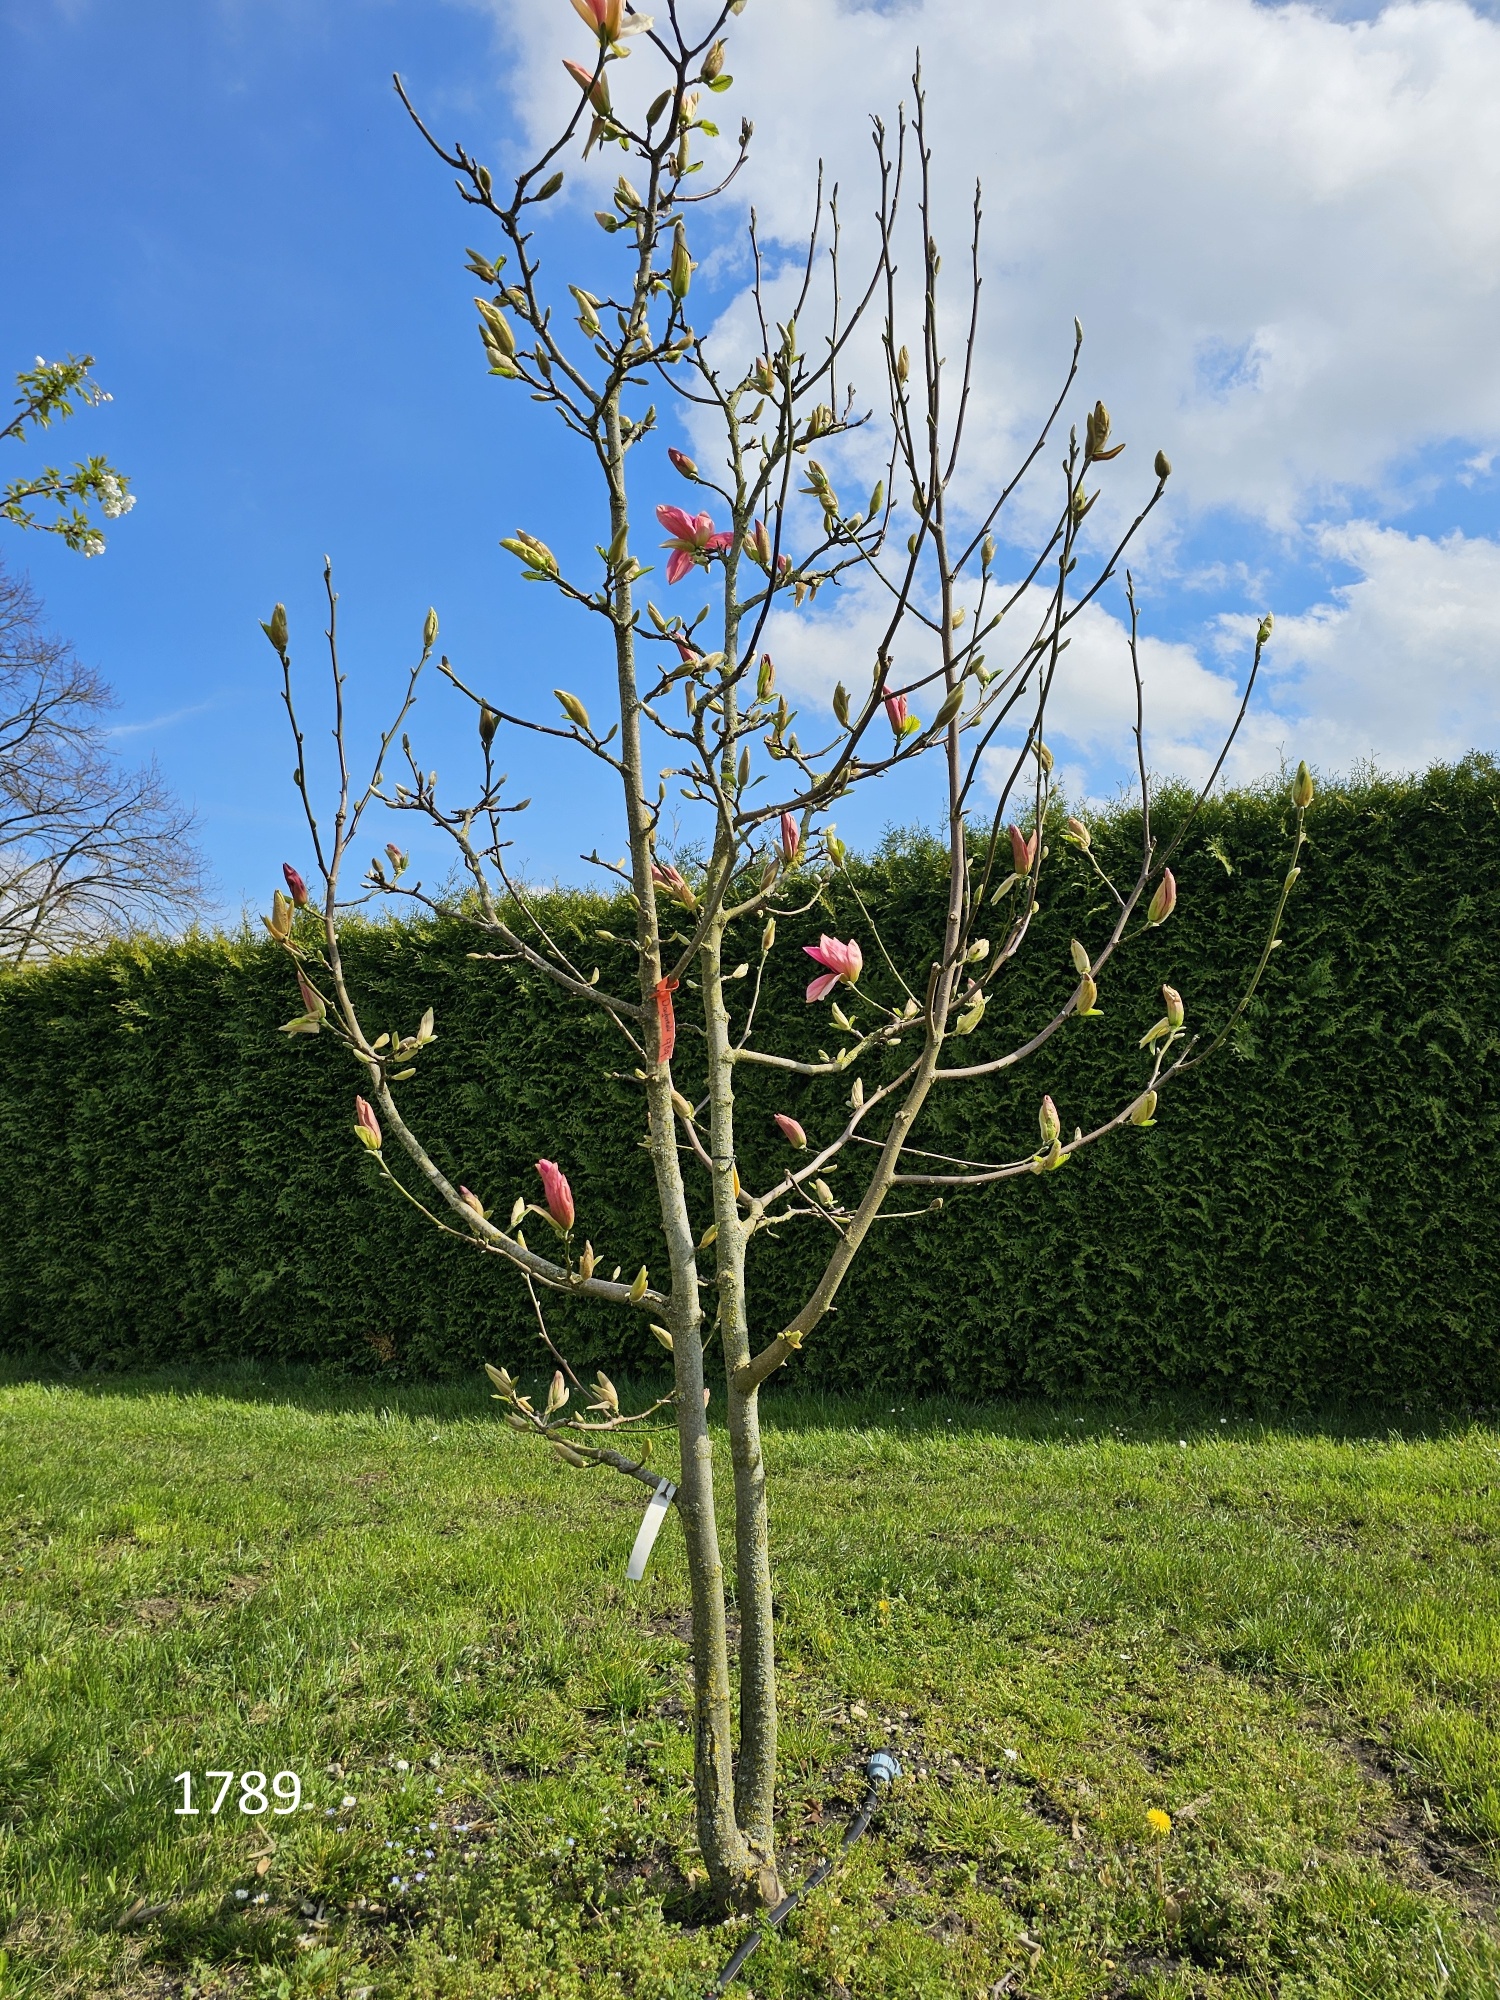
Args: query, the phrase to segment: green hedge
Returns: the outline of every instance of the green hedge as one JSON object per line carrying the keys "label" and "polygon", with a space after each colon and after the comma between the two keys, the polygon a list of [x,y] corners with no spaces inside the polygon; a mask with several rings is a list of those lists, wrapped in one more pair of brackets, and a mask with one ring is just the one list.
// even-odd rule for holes
{"label": "green hedge", "polygon": [[[901,1389],[1132,1395],[1169,1387],[1282,1404],[1355,1396],[1489,1401],[1497,1390],[1497,1039],[1492,1001],[1500,971],[1500,775],[1477,757],[1414,782],[1364,781],[1320,794],[1283,947],[1236,1042],[1164,1099],[1156,1129],[1124,1134],[1057,1174],[954,1197],[940,1215],[883,1223],[796,1369],[804,1381]],[[265,943],[211,939],[117,949],[0,981],[0,1028],[11,1057],[0,1077],[0,1343],[93,1364],[232,1354],[465,1370],[482,1357],[530,1361],[536,1341],[524,1296],[502,1264],[441,1236],[375,1180],[349,1129],[354,1066],[327,1038],[285,1039],[275,1029],[294,1009],[286,961]],[[628,1052],[604,1019],[505,967],[469,960],[474,937],[456,921],[355,933],[346,955],[371,1019],[407,1031],[431,1003],[440,1034],[408,1088],[409,1116],[443,1162],[498,1209],[535,1190],[534,1158],[555,1156],[571,1173],[582,1227],[608,1264],[663,1266],[650,1189]],[[1138,1036],[1159,1011],[1157,984],[1177,984],[1196,1027],[1221,1021],[1259,947],[1285,864],[1289,818],[1281,787],[1226,796],[1199,818],[1181,855],[1178,912],[1104,979],[1101,1021],[1073,1024],[1019,1074],[939,1095],[917,1137],[933,1150],[1012,1158],[1035,1145],[1035,1106],[1050,1089],[1067,1127],[1097,1119],[1139,1086]],[[1071,987],[1068,938],[1102,936],[1105,912],[1080,863],[1057,854],[1031,944],[964,1054],[992,1051],[1048,1015]],[[895,841],[858,871],[863,894],[898,958],[923,965],[941,909],[935,859],[922,841]],[[828,1130],[846,1085],[785,1083],[756,1070],[742,1074],[743,1176],[752,1187],[785,1156],[769,1114],[790,1109],[815,1134]],[[640,1319],[565,1300],[554,1318],[580,1360],[641,1372],[656,1354]],[[820,1238],[806,1224],[752,1250],[761,1334],[770,1334],[813,1271]],[[779,947],[761,1018],[767,1042],[792,1049],[829,1036],[825,1012],[804,1007],[805,958]],[[622,980],[625,951],[591,939],[621,913],[579,896],[554,908]],[[782,928],[788,947],[822,926],[860,934],[865,920],[846,906]],[[1126,858],[1139,824],[1124,810],[1100,823],[1099,848]],[[689,1088],[695,1047],[685,1031],[678,1060]],[[866,933],[867,983],[883,978]]]}

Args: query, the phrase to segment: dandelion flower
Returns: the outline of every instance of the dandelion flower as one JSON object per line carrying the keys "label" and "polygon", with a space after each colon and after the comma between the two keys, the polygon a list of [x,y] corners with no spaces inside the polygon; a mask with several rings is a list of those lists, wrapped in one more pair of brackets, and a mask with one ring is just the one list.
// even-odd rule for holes
{"label": "dandelion flower", "polygon": [[1168,1813],[1158,1808],[1150,1808],[1146,1814],[1147,1825],[1155,1837],[1164,1838],[1170,1834],[1172,1827],[1172,1820]]}

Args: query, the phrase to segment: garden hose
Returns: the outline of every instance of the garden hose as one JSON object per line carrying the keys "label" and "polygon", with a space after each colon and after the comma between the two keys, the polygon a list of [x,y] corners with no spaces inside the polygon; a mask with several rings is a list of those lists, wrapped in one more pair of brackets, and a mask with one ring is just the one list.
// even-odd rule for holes
{"label": "garden hose", "polygon": [[820,1864],[793,1893],[784,1898],[743,1941],[709,1990],[707,2000],[723,1995],[764,1939],[767,1929],[775,1929],[785,1921],[806,1895],[829,1876],[843,1855],[866,1831],[877,1808],[882,1790],[901,1774],[898,1760],[888,1752],[878,1750],[869,1758],[867,1766],[868,1789],[864,1801],[846,1828],[838,1852]]}

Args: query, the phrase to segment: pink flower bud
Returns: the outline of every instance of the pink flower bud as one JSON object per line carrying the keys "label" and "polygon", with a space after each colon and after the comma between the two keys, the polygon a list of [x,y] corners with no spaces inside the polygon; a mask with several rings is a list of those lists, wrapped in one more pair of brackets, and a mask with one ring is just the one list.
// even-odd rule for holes
{"label": "pink flower bud", "polygon": [[807,1143],[805,1132],[800,1123],[787,1114],[777,1113],[774,1117],[774,1121],[790,1144],[797,1149],[805,1149]]}
{"label": "pink flower bud", "polygon": [[1148,909],[1148,923],[1153,926],[1164,922],[1174,910],[1177,898],[1177,884],[1169,867],[1163,871],[1162,877],[1151,899]]}
{"label": "pink flower bud", "polygon": [[289,863],[283,863],[283,874],[294,905],[298,908],[306,907],[308,900],[308,894],[305,882],[298,871]]}
{"label": "pink flower bud", "polygon": [[553,1221],[565,1232],[572,1229],[575,1218],[574,1202],[569,1182],[556,1163],[543,1159],[536,1162],[536,1169],[542,1181],[546,1208]]}
{"label": "pink flower bud", "polygon": [[362,1096],[357,1095],[355,1101],[356,1134],[369,1151],[376,1152],[381,1150],[383,1142],[381,1128],[374,1110]]}
{"label": "pink flower bud", "polygon": [[1013,822],[1008,828],[1013,860],[1013,872],[1018,876],[1030,875],[1036,856],[1036,834],[1026,837]]}
{"label": "pink flower bud", "polygon": [[484,1217],[484,1211],[481,1201],[466,1186],[460,1185],[458,1191],[460,1199],[466,1207],[482,1220]]}
{"label": "pink flower bud", "polygon": [[320,1020],[326,1016],[326,1003],[313,987],[299,968],[297,974],[300,995],[307,1015]]}
{"label": "pink flower bud", "polygon": [[655,984],[654,992],[657,1014],[657,1060],[664,1064],[670,1061],[675,1047],[676,1026],[672,995],[679,983],[676,979],[664,977]]}
{"label": "pink flower bud", "polygon": [[667,454],[672,465],[684,476],[690,478],[696,478],[698,469],[694,461],[685,453],[675,448],[669,448]]}
{"label": "pink flower bud", "polygon": [[780,823],[780,831],[783,853],[788,863],[794,861],[801,845],[800,832],[796,818],[789,812],[782,812]]}
{"label": "pink flower bud", "polygon": [[903,734],[908,714],[908,705],[904,695],[892,694],[883,688],[882,695],[887,715],[894,733],[899,739]]}
{"label": "pink flower bud", "polygon": [[1161,988],[1166,1017],[1170,1028],[1175,1030],[1183,1025],[1185,1014],[1184,1004],[1178,991],[1170,985],[1165,985]]}

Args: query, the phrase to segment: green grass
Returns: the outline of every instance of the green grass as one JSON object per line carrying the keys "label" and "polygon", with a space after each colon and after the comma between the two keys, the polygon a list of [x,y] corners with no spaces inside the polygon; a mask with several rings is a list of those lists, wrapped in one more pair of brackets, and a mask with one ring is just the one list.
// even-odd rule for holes
{"label": "green grass", "polygon": [[[1254,1425],[1204,1412],[1106,1413],[801,1401],[783,1393],[767,1409],[784,1685],[783,1861],[794,1881],[838,1840],[870,1748],[890,1743],[908,1768],[866,1840],[746,1972],[756,1997],[973,1995],[1492,2000],[1500,1988],[1500,1441],[1488,1423]],[[483,1391],[348,1384],[256,1369],[64,1380],[10,1364],[0,1386],[0,1995],[610,1996],[696,2000],[744,1932],[707,1921],[692,1855],[685,1574],[670,1520],[644,1586],[622,1580],[641,1500],[624,1480],[560,1469],[500,1426]],[[176,1817],[178,1771],[297,1771],[305,1808],[284,1818]],[[1172,1834],[1155,1844],[1144,1815],[1172,1813]]]}

